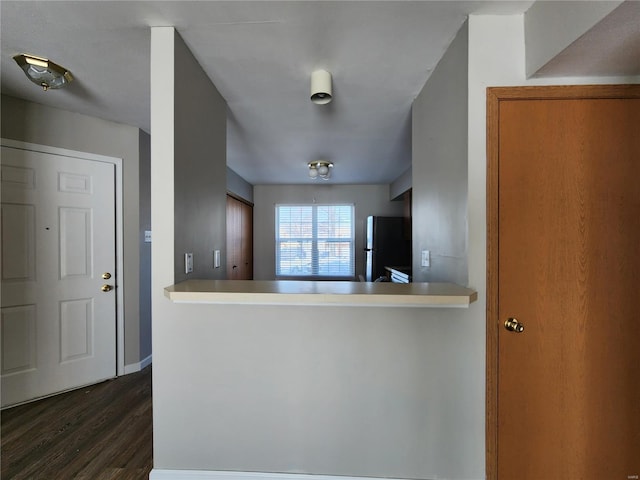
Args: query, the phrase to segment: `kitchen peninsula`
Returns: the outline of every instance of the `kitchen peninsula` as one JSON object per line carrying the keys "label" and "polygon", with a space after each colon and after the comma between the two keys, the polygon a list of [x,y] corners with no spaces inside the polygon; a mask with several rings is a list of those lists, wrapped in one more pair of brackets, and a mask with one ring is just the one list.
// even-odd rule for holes
{"label": "kitchen peninsula", "polygon": [[356,306],[419,307],[451,307],[466,308],[471,303],[477,300],[477,291],[450,283],[416,283],[402,284],[387,282],[310,281],[293,281],[289,280],[269,281],[215,280],[188,280],[165,288],[165,296],[177,303],[241,304],[250,305],[273,305]]}

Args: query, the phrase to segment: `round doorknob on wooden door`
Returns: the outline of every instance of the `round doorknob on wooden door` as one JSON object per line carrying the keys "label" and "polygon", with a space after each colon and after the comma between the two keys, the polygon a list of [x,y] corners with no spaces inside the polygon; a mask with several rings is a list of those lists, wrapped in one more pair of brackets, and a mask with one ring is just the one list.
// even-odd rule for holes
{"label": "round doorknob on wooden door", "polygon": [[508,331],[512,331],[516,333],[522,333],[524,330],[524,326],[515,318],[510,318],[505,321],[504,325],[505,327]]}
{"label": "round doorknob on wooden door", "polygon": [[113,286],[106,284],[104,284],[101,288],[102,291],[104,292],[108,292],[112,290],[113,288]]}

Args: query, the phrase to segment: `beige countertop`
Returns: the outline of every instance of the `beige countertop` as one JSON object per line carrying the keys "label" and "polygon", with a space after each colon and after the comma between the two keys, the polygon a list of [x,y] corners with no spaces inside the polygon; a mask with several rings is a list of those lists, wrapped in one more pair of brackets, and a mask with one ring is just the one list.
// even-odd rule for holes
{"label": "beige countertop", "polygon": [[471,303],[477,300],[477,291],[450,283],[417,283],[401,284],[385,282],[313,281],[300,281],[282,280],[276,281],[222,280],[188,280],[165,288],[165,296],[177,303],[194,303],[264,305],[363,306],[410,307],[453,307],[466,308]]}

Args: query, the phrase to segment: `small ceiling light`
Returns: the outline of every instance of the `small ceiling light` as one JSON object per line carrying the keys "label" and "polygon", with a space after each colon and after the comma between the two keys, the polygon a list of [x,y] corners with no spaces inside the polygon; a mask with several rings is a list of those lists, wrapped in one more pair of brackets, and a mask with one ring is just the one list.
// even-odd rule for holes
{"label": "small ceiling light", "polygon": [[331,175],[331,170],[334,166],[332,162],[327,161],[323,160],[319,160],[308,163],[309,171],[309,177],[313,179],[320,178],[324,180],[328,180]]}
{"label": "small ceiling light", "polygon": [[317,70],[312,73],[311,80],[311,101],[316,104],[328,104],[332,99],[332,78],[330,73],[324,70]]}
{"label": "small ceiling light", "polygon": [[56,89],[61,88],[70,83],[73,79],[72,75],[66,68],[56,64],[48,59],[26,54],[20,54],[13,57],[16,62],[22,69],[30,80],[34,83],[40,86],[46,91],[49,89]]}

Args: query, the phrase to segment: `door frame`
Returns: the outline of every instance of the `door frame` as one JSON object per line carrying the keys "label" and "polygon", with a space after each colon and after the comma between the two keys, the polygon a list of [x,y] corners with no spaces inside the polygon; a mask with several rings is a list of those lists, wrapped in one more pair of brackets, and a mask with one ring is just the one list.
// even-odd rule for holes
{"label": "door frame", "polygon": [[488,87],[486,103],[487,165],[486,193],[487,225],[487,256],[486,339],[486,395],[485,434],[486,476],[487,480],[496,480],[498,471],[498,339],[500,324],[498,305],[499,201],[499,142],[500,102],[507,101],[530,100],[620,98],[640,98],[640,90],[636,84],[621,85],[574,85],[550,86]]}
{"label": "door frame", "polygon": [[116,283],[116,376],[125,375],[124,352],[124,296],[122,276],[124,270],[123,247],[123,171],[121,158],[100,155],[15,140],[0,138],[1,146],[22,150],[74,158],[82,160],[96,161],[115,165],[115,213],[116,273],[115,277]]}

